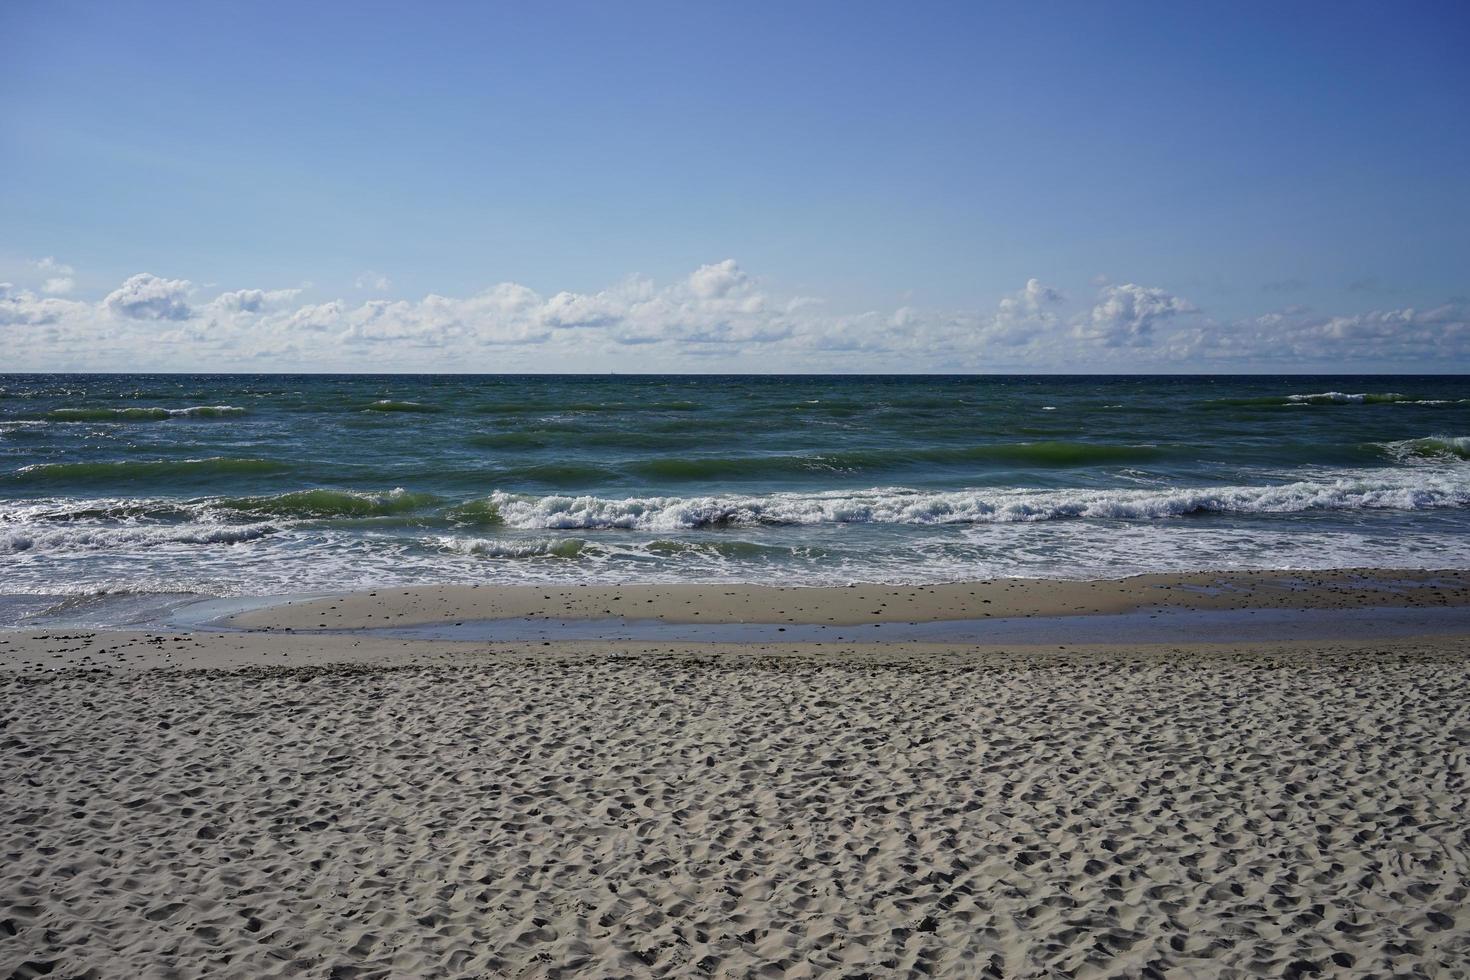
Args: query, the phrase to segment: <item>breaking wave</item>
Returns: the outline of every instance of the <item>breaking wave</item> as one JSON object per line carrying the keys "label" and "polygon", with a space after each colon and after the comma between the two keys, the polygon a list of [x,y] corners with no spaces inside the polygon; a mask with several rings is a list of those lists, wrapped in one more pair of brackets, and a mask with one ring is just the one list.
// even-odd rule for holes
{"label": "breaking wave", "polygon": [[1379,404],[1434,405],[1463,404],[1470,399],[1425,398],[1401,393],[1387,392],[1380,393],[1368,392],[1351,393],[1336,391],[1313,393],[1218,399],[1211,403],[1217,405],[1251,407],[1296,406],[1375,405]]}
{"label": "breaking wave", "polygon": [[1400,393],[1346,393],[1334,391],[1320,393],[1287,395],[1285,400],[1289,403],[1302,404],[1379,404],[1412,401],[1411,397]]}
{"label": "breaking wave", "polygon": [[445,550],[461,554],[489,558],[558,558],[567,559],[579,557],[587,547],[587,542],[579,538],[567,538],[521,541],[504,541],[492,539],[445,536],[436,539],[437,545]]}
{"label": "breaking wave", "polygon": [[69,407],[55,409],[45,414],[48,420],[68,422],[93,421],[115,422],[156,421],[180,418],[221,418],[237,416],[246,414],[246,409],[228,405],[202,405],[174,409],[158,407],[101,408]]}
{"label": "breaking wave", "polygon": [[313,519],[342,517],[367,518],[404,514],[432,507],[443,501],[433,494],[409,492],[400,487],[389,491],[376,493],[327,489],[311,489],[273,495],[227,498],[218,501],[216,506],[233,511],[290,518]]}
{"label": "breaking wave", "polygon": [[1470,474],[1389,473],[1275,485],[1153,489],[978,490],[927,492],[893,488],[815,493],[782,493],[754,496],[669,496],[614,498],[590,496],[532,496],[496,492],[487,499],[506,526],[521,529],[620,529],[652,531],[747,525],[886,524],[931,525],[1030,522],[1077,518],[1139,521],[1202,514],[1276,514],[1323,510],[1416,510],[1470,506]]}
{"label": "breaking wave", "polygon": [[254,541],[274,533],[279,529],[267,524],[247,525],[155,525],[28,527],[0,529],[0,554],[16,554],[28,552],[63,553],[85,551],[144,550],[172,544],[193,545],[231,545]]}
{"label": "breaking wave", "polygon": [[365,406],[364,410],[385,413],[437,413],[443,410],[437,406],[417,402],[383,399]]}
{"label": "breaking wave", "polygon": [[1435,460],[1470,460],[1470,437],[1431,436],[1423,438],[1404,440],[1382,444],[1382,448],[1395,458],[1402,460],[1424,459]]}

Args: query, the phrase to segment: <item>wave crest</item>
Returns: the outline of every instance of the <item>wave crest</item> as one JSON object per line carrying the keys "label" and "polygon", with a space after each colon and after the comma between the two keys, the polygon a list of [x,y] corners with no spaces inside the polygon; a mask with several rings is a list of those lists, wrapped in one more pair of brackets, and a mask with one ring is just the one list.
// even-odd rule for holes
{"label": "wave crest", "polygon": [[1326,392],[1217,399],[1211,405],[1254,407],[1326,406],[1351,405],[1399,404],[1422,406],[1466,403],[1469,399],[1423,398],[1396,392],[1367,392],[1351,393],[1336,391]]}
{"label": "wave crest", "polygon": [[217,502],[219,507],[238,512],[304,519],[343,517],[366,518],[401,514],[432,507],[441,502],[441,498],[431,494],[409,492],[401,487],[390,491],[375,493],[326,489],[311,489],[264,496],[226,498]]}
{"label": "wave crest", "polygon": [[182,408],[144,407],[110,408],[63,407],[48,412],[46,418],[53,421],[114,421],[118,422],[141,421],[158,421],[176,418],[221,418],[245,415],[247,410],[238,406],[222,405],[206,406],[202,405]]}
{"label": "wave crest", "polygon": [[1390,455],[1399,460],[1428,459],[1470,460],[1470,437],[1431,436],[1423,438],[1404,440],[1381,444]]}
{"label": "wave crest", "polygon": [[504,541],[492,539],[446,536],[436,539],[437,546],[455,553],[490,558],[558,558],[567,559],[579,557],[587,546],[587,542],[579,538],[562,538],[521,541]]}
{"label": "wave crest", "polygon": [[1470,480],[1459,476],[1387,475],[1380,477],[1355,477],[1274,485],[1159,489],[980,490],[929,492],[892,488],[807,494],[785,493],[756,496],[606,498],[590,496],[529,496],[497,492],[489,498],[506,526],[529,530],[614,529],[664,531],[739,525],[894,524],[927,525],[1029,522],[1081,518],[1137,521],[1205,514],[1274,514],[1321,510],[1414,510],[1470,506]]}
{"label": "wave crest", "polygon": [[268,524],[245,525],[187,525],[165,526],[156,525],[19,528],[0,531],[0,553],[18,554],[30,552],[67,553],[81,551],[146,550],[172,544],[195,545],[232,545],[258,540],[276,532],[277,528]]}
{"label": "wave crest", "polygon": [[383,399],[365,406],[364,411],[369,411],[385,413],[437,413],[443,410],[437,406],[411,401]]}

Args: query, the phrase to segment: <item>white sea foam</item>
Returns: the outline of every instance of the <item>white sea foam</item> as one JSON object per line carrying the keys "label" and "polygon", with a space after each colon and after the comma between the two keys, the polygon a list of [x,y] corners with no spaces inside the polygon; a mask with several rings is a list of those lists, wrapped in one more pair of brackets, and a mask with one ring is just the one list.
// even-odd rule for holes
{"label": "white sea foam", "polygon": [[[448,500],[427,505],[420,523],[318,516],[293,510],[250,517],[221,499],[44,498],[0,506],[0,592],[47,592],[64,580],[68,588],[260,594],[334,590],[417,582],[738,581],[832,584],[854,581],[923,582],[1011,575],[1082,577],[1153,570],[1267,567],[1301,568],[1380,564],[1398,567],[1470,567],[1470,538],[1458,530],[1460,520],[1414,523],[1395,516],[1437,508],[1470,507],[1470,463],[1437,453],[1417,456],[1395,469],[1297,469],[1291,482],[1276,482],[1265,474],[1240,486],[1174,488],[1137,484],[1099,489],[973,489],[941,492],[889,487],[805,493],[617,498],[496,494],[468,505]],[[1362,515],[1343,520],[1185,520],[1183,515],[1286,515],[1314,511]],[[467,505],[476,516],[472,522],[456,515]]]}
{"label": "white sea foam", "polygon": [[84,551],[146,550],[172,544],[195,545],[235,544],[254,541],[273,533],[278,529],[270,524],[230,525],[188,524],[182,525],[107,525],[89,524],[80,526],[33,525],[0,529],[0,554],[34,552],[62,553]]}
{"label": "white sea foam", "polygon": [[581,538],[552,538],[528,540],[502,540],[474,537],[452,536],[441,536],[433,539],[438,546],[449,552],[488,558],[575,558],[584,551],[587,543]]}
{"label": "white sea foam", "polygon": [[1407,396],[1399,393],[1347,393],[1335,391],[1317,393],[1288,395],[1286,400],[1293,403],[1318,404],[1330,403],[1343,404],[1388,403],[1411,400]]}
{"label": "white sea foam", "polygon": [[498,492],[489,497],[505,525],[521,529],[616,529],[666,531],[725,525],[907,524],[926,525],[1033,522],[1070,518],[1147,520],[1203,513],[1238,514],[1290,513],[1317,510],[1416,510],[1470,506],[1470,468],[1452,467],[1449,472],[1410,469],[1346,474],[1334,478],[1263,486],[1047,490],[1003,489],[926,492],[899,488],[744,496],[655,497],[527,496]]}
{"label": "white sea foam", "polygon": [[1375,393],[1371,392],[1351,393],[1330,391],[1317,393],[1287,395],[1284,399],[1285,403],[1299,405],[1366,404],[1446,405],[1468,403],[1469,399],[1416,398],[1400,393]]}
{"label": "white sea foam", "polygon": [[1470,459],[1470,437],[1436,435],[1422,438],[1403,440],[1381,444],[1382,448],[1391,456],[1403,462],[1409,462],[1429,460],[1459,460]]}
{"label": "white sea foam", "polygon": [[160,420],[172,418],[223,417],[243,415],[248,411],[244,408],[228,405],[200,405],[177,408],[150,406],[97,407],[64,407],[52,410],[47,416],[54,421],[116,421],[120,422]]}

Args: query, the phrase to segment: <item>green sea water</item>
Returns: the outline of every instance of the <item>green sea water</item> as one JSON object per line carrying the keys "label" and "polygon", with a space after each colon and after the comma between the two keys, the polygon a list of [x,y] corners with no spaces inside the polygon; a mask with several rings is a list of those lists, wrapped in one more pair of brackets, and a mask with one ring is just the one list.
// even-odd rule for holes
{"label": "green sea water", "polygon": [[780,377],[0,375],[0,593],[42,597],[106,591],[277,594],[425,582],[770,581],[805,584],[1029,576],[1082,577],[1167,569],[1343,566],[1470,567],[1470,377]]}

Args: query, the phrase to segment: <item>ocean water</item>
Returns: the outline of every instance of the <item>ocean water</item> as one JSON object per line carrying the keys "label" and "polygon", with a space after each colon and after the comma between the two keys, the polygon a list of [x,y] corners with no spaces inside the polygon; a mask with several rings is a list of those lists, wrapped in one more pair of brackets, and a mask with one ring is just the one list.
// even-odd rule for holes
{"label": "ocean water", "polygon": [[35,597],[9,608],[35,610],[57,596],[114,593],[282,594],[428,582],[758,581],[787,583],[928,582],[1003,576],[1087,577],[1157,570],[1360,566],[1470,568],[1470,377],[692,377],[0,375],[0,594]]}

